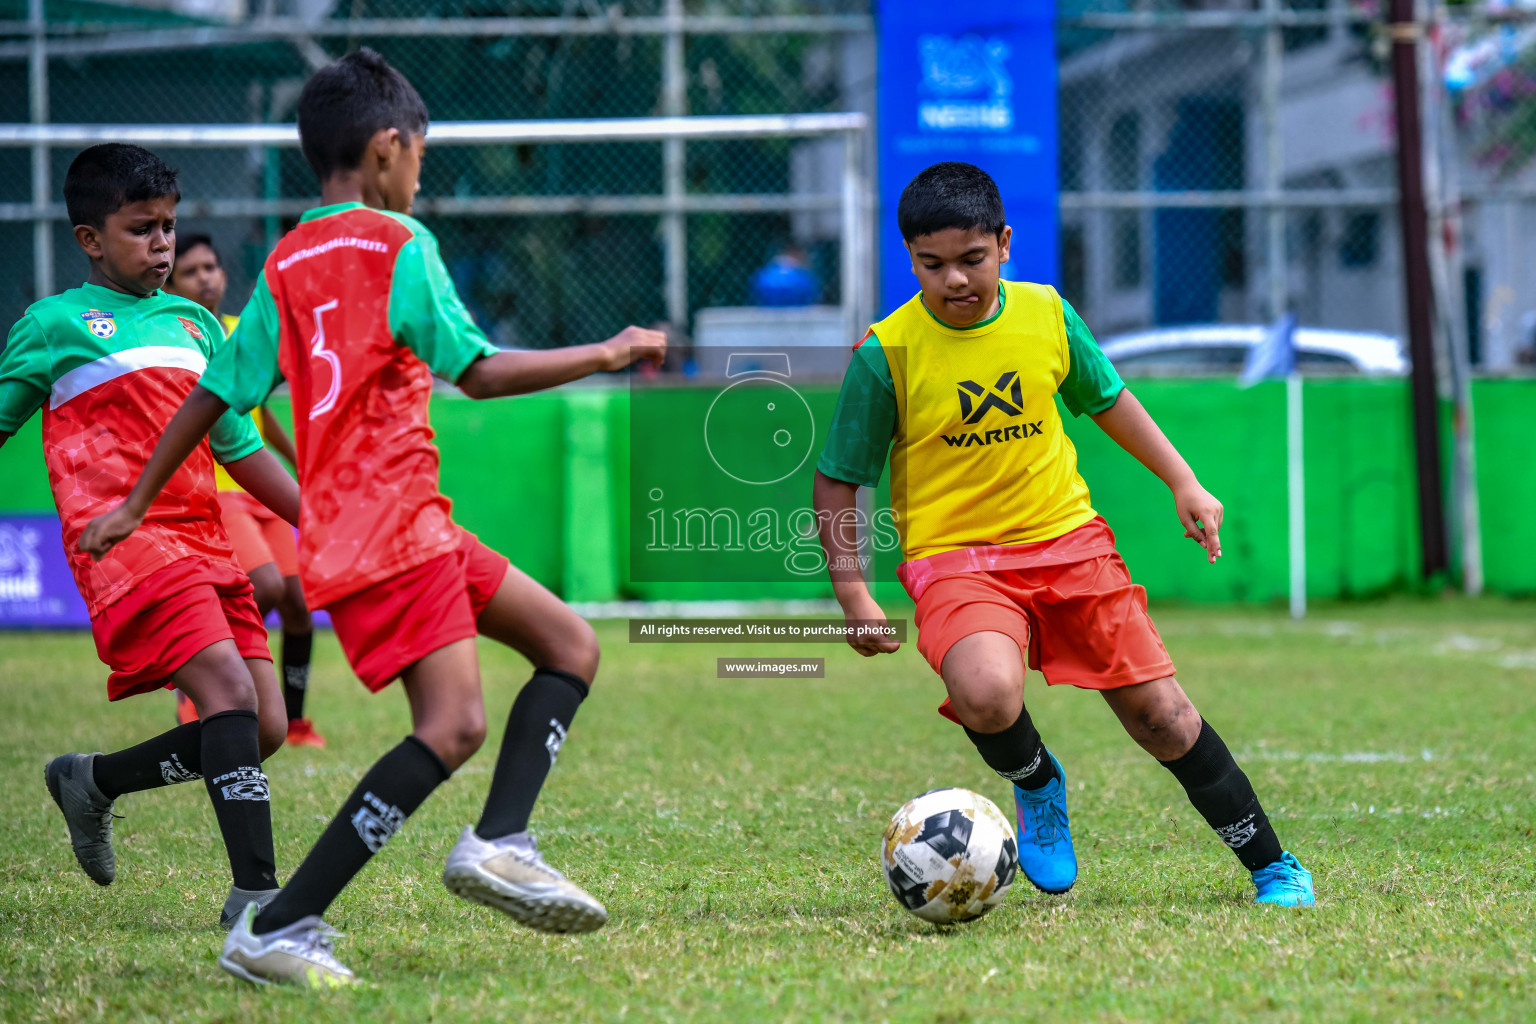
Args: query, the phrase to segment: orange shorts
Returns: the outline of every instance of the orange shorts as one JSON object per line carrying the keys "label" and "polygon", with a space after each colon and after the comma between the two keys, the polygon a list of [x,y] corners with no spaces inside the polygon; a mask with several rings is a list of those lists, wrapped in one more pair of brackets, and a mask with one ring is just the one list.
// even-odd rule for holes
{"label": "orange shorts", "polygon": [[[916,599],[917,648],[937,673],[951,647],[965,636],[984,631],[1000,632],[1014,639],[1029,668],[1042,672],[1048,684],[1106,690],[1172,676],[1175,668],[1149,615],[1144,588],[1132,583],[1127,567],[1112,545],[1114,536],[1100,518],[1058,539],[1024,547],[1040,549],[1042,564],[940,575],[926,584]],[[1100,531],[1109,544],[1095,546],[1100,553],[1062,563],[1049,557],[1049,546],[1076,545]]]}
{"label": "orange shorts", "polygon": [[327,608],[335,634],[355,673],[370,691],[379,692],[419,659],[449,644],[477,635],[476,621],[493,597],[510,567],[509,561],[480,542],[474,535],[464,530],[460,548],[334,601]]}
{"label": "orange shorts", "polygon": [[248,573],[262,565],[274,562],[283,577],[297,576],[299,572],[295,538],[293,528],[249,494],[239,491],[219,491],[218,496],[221,517],[240,565]]}
{"label": "orange shorts", "polygon": [[267,633],[257,609],[250,579],[233,567],[195,558],[179,560],[153,574],[92,619],[92,632],[99,658],[112,670],[107,682],[110,701],[168,686],[170,676],[201,650],[221,640],[234,639],[242,657],[272,661],[267,644]]}

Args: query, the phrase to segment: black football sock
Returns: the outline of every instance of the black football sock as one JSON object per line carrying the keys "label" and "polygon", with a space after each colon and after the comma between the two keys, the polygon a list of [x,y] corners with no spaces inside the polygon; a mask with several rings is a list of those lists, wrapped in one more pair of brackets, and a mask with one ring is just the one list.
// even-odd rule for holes
{"label": "black football sock", "polygon": [[310,915],[322,915],[349,882],[402,826],[404,822],[451,773],[439,756],[415,736],[409,736],[373,765],[345,802],[278,897],[258,914],[254,930],[259,934],[271,932]]}
{"label": "black football sock", "polygon": [[242,889],[259,891],[277,888],[268,780],[261,770],[258,735],[258,717],[256,711],[230,710],[212,715],[202,721],[202,763],[205,781],[229,858],[234,885]]}
{"label": "black football sock", "polygon": [[589,690],[588,683],[572,673],[552,668],[538,668],[513,703],[482,817],[475,830],[482,839],[490,840],[525,830],[537,797],[554,762],[576,712]]}
{"label": "black football sock", "polygon": [[95,756],[93,764],[94,780],[99,790],[109,799],[115,799],[122,794],[146,790],[197,779],[201,776],[201,745],[202,723],[194,721],[180,726],[135,746],[117,752]]}
{"label": "black football sock", "polygon": [[291,634],[284,631],[281,652],[283,676],[283,693],[288,721],[293,721],[303,717],[303,707],[309,679],[313,633]]}
{"label": "black football sock", "polygon": [[1019,715],[1012,725],[997,733],[979,733],[965,726],[965,731],[987,765],[1003,778],[1026,790],[1038,790],[1057,777],[1055,768],[1026,709],[1021,705]]}
{"label": "black football sock", "polygon": [[1228,748],[1209,723],[1202,721],[1201,731],[1191,749],[1177,760],[1162,762],[1185,788],[1191,803],[1249,871],[1258,870],[1280,859],[1282,847],[1247,777],[1234,760]]}

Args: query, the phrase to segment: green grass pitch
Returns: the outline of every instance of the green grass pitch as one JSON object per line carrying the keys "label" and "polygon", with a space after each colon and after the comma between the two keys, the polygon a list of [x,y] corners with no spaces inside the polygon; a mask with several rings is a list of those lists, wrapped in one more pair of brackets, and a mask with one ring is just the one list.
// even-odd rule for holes
{"label": "green grass pitch", "polygon": [[[493,734],[485,749],[419,812],[332,909],[330,920],[347,933],[338,951],[366,983],[322,997],[246,986],[219,971],[217,913],[228,879],[211,812],[197,783],[120,800],[117,882],[101,890],[78,871],[40,773],[47,755],[125,745],[172,723],[169,694],[106,704],[101,669],[87,635],[0,635],[0,1021],[36,1021],[1080,1021],[1536,1020],[1536,605],[1488,601],[1406,602],[1325,608],[1299,626],[1270,611],[1156,609],[1185,686],[1246,767],[1288,847],[1316,874],[1320,904],[1311,913],[1252,908],[1250,881],[1188,805],[1173,779],[1129,742],[1097,695],[1028,682],[1031,711],[1068,772],[1081,879],[1068,896],[1042,896],[1021,878],[1000,910],[974,924],[942,930],[910,918],[888,894],[876,864],[877,839],[904,799],[938,785],[975,787],[1009,809],[1008,794],[954,726],[933,713],[943,688],[909,644],[898,655],[864,661],[845,648],[628,644],[623,622],[600,623],[605,663],[533,820],[547,856],[607,903],[613,918],[606,930],[579,938],[541,936],[445,893],[438,876],[459,830],[478,816],[505,712],[526,671],[519,658],[488,643],[481,650]],[[310,705],[330,748],[283,751],[269,762],[280,867],[290,872],[364,768],[409,730],[399,688],[371,698],[354,682],[328,634],[319,641]],[[827,655],[825,680],[716,680],[717,654]]]}

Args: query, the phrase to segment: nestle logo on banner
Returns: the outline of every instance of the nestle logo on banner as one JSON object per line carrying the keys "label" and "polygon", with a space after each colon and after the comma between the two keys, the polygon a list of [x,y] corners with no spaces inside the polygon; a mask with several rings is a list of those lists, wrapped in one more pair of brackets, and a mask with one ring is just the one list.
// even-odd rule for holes
{"label": "nestle logo on banner", "polygon": [[921,93],[927,97],[918,105],[918,120],[922,128],[934,131],[976,131],[1007,132],[1014,126],[1013,84],[1005,66],[1010,50],[1008,44],[999,37],[924,35],[919,40],[922,75]]}
{"label": "nestle logo on banner", "polygon": [[0,601],[37,601],[43,596],[42,559],[37,550],[39,538],[35,530],[0,523]]}

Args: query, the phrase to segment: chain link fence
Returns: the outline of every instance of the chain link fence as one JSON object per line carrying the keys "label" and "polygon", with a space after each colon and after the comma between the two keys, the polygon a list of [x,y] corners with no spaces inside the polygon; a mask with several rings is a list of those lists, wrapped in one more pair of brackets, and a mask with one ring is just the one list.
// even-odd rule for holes
{"label": "chain link fence", "polygon": [[[1187,323],[1266,323],[1290,309],[1304,326],[1406,335],[1402,255],[1396,182],[1396,119],[1386,5],[1376,0],[1301,0],[1246,3],[1120,3],[1088,0],[1063,6],[1059,32],[1061,137],[1062,287],[1102,334]],[[1536,47],[1536,2],[1426,5],[1427,28],[1420,66],[1438,344],[1484,369],[1508,372],[1536,359]]]}
{"label": "chain link fence", "polygon": [[1396,217],[1392,92],[1384,63],[1372,46],[1378,12],[1355,4],[1152,5],[1134,10],[1094,1],[1064,16],[1059,36],[1063,286],[1102,333],[1189,323],[1265,323],[1289,308],[1304,325],[1402,334],[1404,314]]}
{"label": "chain link fence", "polygon": [[1503,370],[1536,366],[1536,2],[1521,0],[1515,3],[1456,7],[1437,35],[1438,83],[1448,106],[1443,117],[1442,146],[1450,155],[1444,188],[1453,261],[1453,281],[1465,299],[1468,352],[1474,365]]}
{"label": "chain link fence", "polygon": [[[312,71],[357,46],[372,46],[414,81],[435,123],[814,113],[872,108],[874,51],[867,3],[736,4],[723,16],[711,5],[655,0],[627,4],[521,3],[500,18],[471,3],[439,5],[428,20],[417,2],[361,2],[319,13],[283,7],[252,10],[233,24],[170,18],[101,26],[99,4],[36,28],[20,21],[0,22],[0,122],[44,121],[54,124],[291,124],[301,85]],[[695,140],[511,141],[465,146],[430,145],[417,212],[430,220],[457,286],[492,339],[507,346],[549,347],[600,339],[631,323],[694,326],[700,309],[782,304],[824,306],[833,321],[865,318],[872,293],[845,264],[851,203],[868,206],[865,132],[765,133]],[[230,272],[229,307],[238,310],[273,243],[314,200],[316,181],[296,147],[154,146],[182,175],[181,229],[211,234]],[[0,148],[0,243],[6,243],[0,314],[12,320],[36,294],[72,285],[84,272],[57,195],[74,148],[49,148],[41,200],[48,205],[44,264],[34,262],[35,153]]]}

